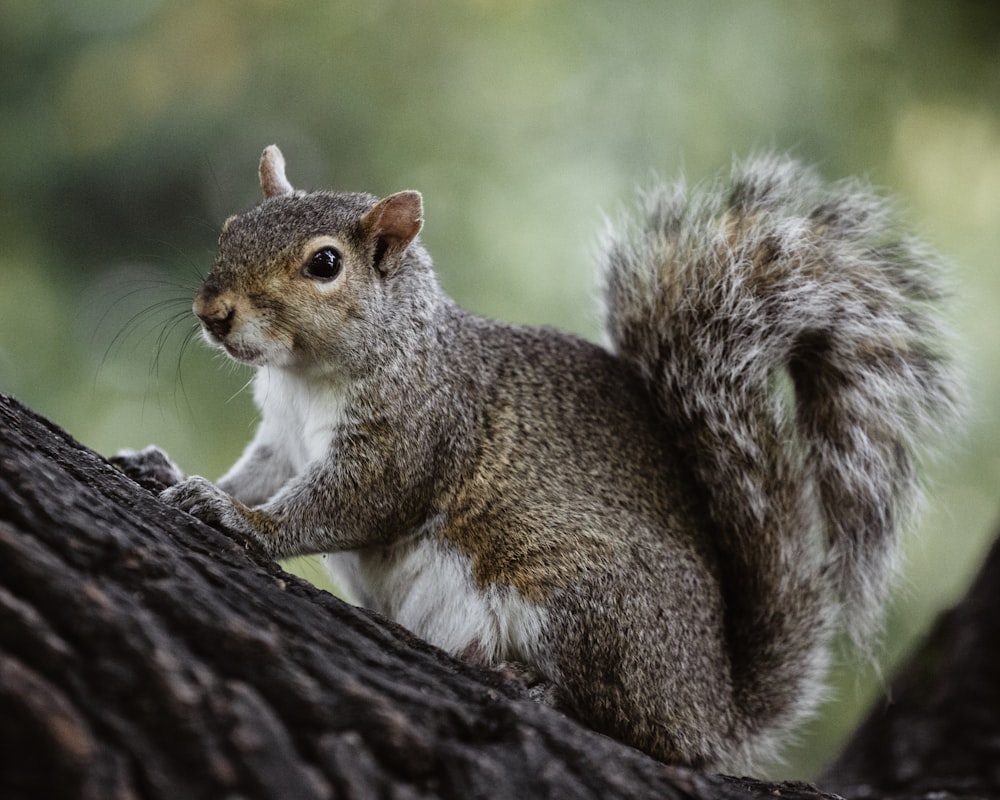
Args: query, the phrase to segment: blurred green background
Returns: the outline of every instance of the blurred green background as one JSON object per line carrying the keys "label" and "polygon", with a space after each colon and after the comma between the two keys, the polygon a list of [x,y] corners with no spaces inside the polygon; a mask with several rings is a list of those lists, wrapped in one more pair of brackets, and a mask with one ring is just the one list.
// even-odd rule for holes
{"label": "blurred green background", "polygon": [[[914,228],[955,262],[956,324],[967,352],[975,413],[969,435],[955,442],[956,456],[931,469],[935,491],[910,557],[884,649],[884,674],[914,646],[936,612],[959,597],[985,551],[1000,503],[1000,275],[994,263],[1000,240],[1000,5],[976,2],[652,2],[488,0],[469,2],[149,0],[3,0],[0,9],[0,388],[57,421],[100,453],[159,442],[190,472],[217,476],[234,461],[254,429],[255,413],[245,385],[250,375],[190,339],[190,297],[211,261],[217,229],[226,215],[257,201],[256,161],[264,144],[281,144],[294,185],[388,192],[417,187],[426,197],[426,241],[448,291],[468,308],[511,321],[554,324],[597,338],[594,245],[603,220],[654,174],[700,178],[727,168],[732,156],[769,148],[790,149],[832,177],[861,173],[899,198]],[[828,757],[881,687],[875,669],[847,661],[837,672],[838,691],[774,776],[810,777]],[[314,562],[292,565],[312,580],[323,578]]]}

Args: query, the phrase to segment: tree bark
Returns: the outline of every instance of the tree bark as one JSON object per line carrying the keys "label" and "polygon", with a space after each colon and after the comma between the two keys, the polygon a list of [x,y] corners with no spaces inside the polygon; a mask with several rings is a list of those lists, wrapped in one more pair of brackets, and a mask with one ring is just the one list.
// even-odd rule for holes
{"label": "tree bark", "polygon": [[1000,539],[993,546],[977,579],[961,604],[940,616],[923,646],[897,676],[888,694],[893,700],[875,708],[822,779],[822,784],[850,797],[901,797],[947,791],[962,796],[1000,796]]}
{"label": "tree bark", "polygon": [[[357,609],[281,570],[240,543],[161,502],[48,421],[0,394],[0,797],[7,798],[525,798],[670,798],[827,797],[812,786],[732,779],[664,765],[530,701],[518,683],[454,660],[375,613]],[[926,702],[900,712],[906,696],[877,721],[868,723],[829,779],[831,785],[904,796],[996,791],[998,774],[947,755],[960,729],[969,748],[996,763],[1000,724],[996,672],[996,593],[985,590],[972,606],[959,609],[941,623],[962,646],[936,661],[937,673],[920,672],[907,686],[938,679],[949,688],[931,710]],[[886,756],[872,757],[871,740],[918,759],[931,750],[940,757],[912,778],[906,770],[886,771]],[[994,586],[1000,585],[1000,555],[990,561]]]}

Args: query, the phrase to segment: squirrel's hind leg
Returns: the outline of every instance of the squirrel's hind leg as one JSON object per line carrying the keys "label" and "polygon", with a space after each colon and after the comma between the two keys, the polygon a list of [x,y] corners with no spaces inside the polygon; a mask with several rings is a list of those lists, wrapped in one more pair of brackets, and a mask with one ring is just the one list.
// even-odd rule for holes
{"label": "squirrel's hind leg", "polygon": [[567,713],[571,712],[568,702],[568,696],[559,686],[541,673],[535,666],[521,662],[504,662],[495,666],[496,670],[524,684],[529,698],[542,704]]}

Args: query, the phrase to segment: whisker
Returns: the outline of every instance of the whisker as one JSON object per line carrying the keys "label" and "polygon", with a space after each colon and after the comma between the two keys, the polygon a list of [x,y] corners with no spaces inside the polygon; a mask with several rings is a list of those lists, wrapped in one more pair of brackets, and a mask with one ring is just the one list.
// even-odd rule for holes
{"label": "whisker", "polygon": [[254,377],[255,376],[251,375],[244,384],[240,387],[230,396],[226,402],[227,404],[231,403],[241,394],[249,388],[253,381]]}
{"label": "whisker", "polygon": [[[123,340],[137,331],[143,323],[149,322],[152,329],[154,322],[158,328],[161,323],[154,318],[155,314],[166,310],[182,301],[178,300],[164,300],[153,304],[133,314],[122,326],[113,338],[109,347],[109,351]],[[174,317],[186,316],[187,311],[176,311]]]}
{"label": "whisker", "polygon": [[[107,306],[95,323],[91,339],[91,343],[93,344],[100,328],[112,313],[116,309],[126,301],[137,295],[150,290],[154,287],[165,286],[163,287],[177,288],[173,285],[165,281],[136,281],[133,283],[142,284],[131,290],[123,293]],[[161,303],[173,302],[174,298],[168,300],[158,301],[157,305]]]}
{"label": "whisker", "polygon": [[[160,382],[168,356],[175,379],[173,383],[173,402],[176,409],[185,409],[195,416],[185,386],[182,366],[191,340],[198,330],[191,309],[191,299],[195,292],[184,278],[180,281],[158,274],[132,276],[151,267],[124,267],[117,273],[108,273],[94,289],[93,312],[93,326],[90,338],[95,350],[104,350],[93,377],[93,389],[97,391],[102,373],[113,360],[121,362],[124,345],[130,345],[126,362],[140,356],[146,363],[147,385],[141,401],[141,415],[148,413],[151,389]],[[160,395],[155,391],[157,407],[164,411]],[[175,348],[178,330],[182,331],[179,346]],[[107,343],[102,349],[96,345],[100,339]],[[199,274],[196,278],[199,285],[202,279]]]}
{"label": "whisker", "polygon": [[159,367],[163,351],[172,333],[181,324],[189,320],[190,312],[177,312],[160,327],[156,342],[155,354],[151,361],[149,372],[150,376],[159,376]]}
{"label": "whisker", "polygon": [[[131,339],[138,343],[144,339],[154,330],[159,331],[156,348],[158,352],[163,346],[163,326],[188,316],[188,299],[174,296],[158,300],[131,314],[117,329],[105,348],[94,377],[95,386],[101,372],[114,353],[127,341]],[[102,327],[106,327],[114,311],[127,301],[151,289],[148,285],[122,293],[103,312],[95,324],[91,338],[93,344],[98,337]],[[177,307],[183,306],[183,312]],[[177,309],[171,314],[171,309]],[[177,287],[170,285],[173,290]]]}
{"label": "whisker", "polygon": [[193,326],[188,329],[183,338],[177,355],[174,388],[173,394],[175,406],[178,404],[177,394],[179,389],[184,401],[184,405],[189,414],[192,418],[196,417],[195,411],[191,405],[184,381],[182,368],[183,358],[189,344],[197,334],[198,330],[198,326]]}

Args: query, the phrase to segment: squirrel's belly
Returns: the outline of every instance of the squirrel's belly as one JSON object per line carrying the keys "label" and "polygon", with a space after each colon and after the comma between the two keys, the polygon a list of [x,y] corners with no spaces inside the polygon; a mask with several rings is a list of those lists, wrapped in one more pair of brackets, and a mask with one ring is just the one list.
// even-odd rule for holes
{"label": "squirrel's belly", "polygon": [[377,552],[359,554],[359,575],[379,610],[419,636],[455,656],[475,653],[476,660],[488,664],[516,661],[538,664],[543,660],[543,644],[548,624],[548,615],[544,609],[526,600],[511,586],[492,585],[481,588],[475,583],[468,558],[449,545],[430,535],[420,537]]}

